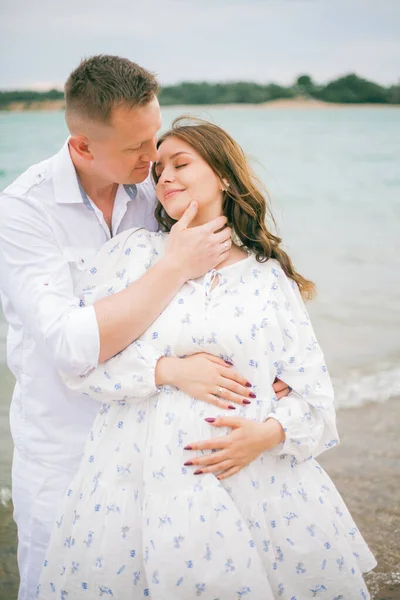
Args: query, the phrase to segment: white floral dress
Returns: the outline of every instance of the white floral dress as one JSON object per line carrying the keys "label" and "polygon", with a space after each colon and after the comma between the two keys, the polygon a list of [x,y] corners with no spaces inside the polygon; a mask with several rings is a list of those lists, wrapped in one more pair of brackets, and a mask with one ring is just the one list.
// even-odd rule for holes
{"label": "white floral dress", "polygon": [[[310,600],[364,600],[370,597],[361,574],[375,567],[375,561],[332,482],[313,457],[338,443],[331,384],[318,343],[296,285],[288,279],[275,259],[261,264],[251,255],[243,260],[184,285],[171,303],[141,338],[111,360],[69,385],[99,399],[103,403],[88,439],[79,471],[71,483],[54,529],[37,592],[38,599],[76,600],[96,598],[170,600]],[[228,359],[252,384],[257,397],[250,406],[237,408],[236,414],[262,422],[271,414],[280,421],[286,432],[286,442],[264,454],[239,473],[221,482],[212,474],[193,476],[193,468],[183,465],[194,453],[183,448],[191,442],[227,434],[227,429],[213,428],[203,419],[227,412],[192,398],[172,387],[155,388],[154,375],[155,362],[163,355],[180,357],[203,351]],[[87,304],[125,288],[153,265],[164,252],[167,235],[133,229],[116,237],[103,247],[82,281],[82,302]],[[277,375],[294,389],[290,396],[278,402],[273,393],[272,384]]]}

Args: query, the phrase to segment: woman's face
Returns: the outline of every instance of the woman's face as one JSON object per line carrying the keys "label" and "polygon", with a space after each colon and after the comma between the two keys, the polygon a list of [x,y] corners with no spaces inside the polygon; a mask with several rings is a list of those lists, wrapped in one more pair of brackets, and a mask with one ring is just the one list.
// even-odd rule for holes
{"label": "woman's face", "polygon": [[204,224],[222,214],[222,184],[220,180],[211,168],[196,151],[193,147],[178,138],[171,136],[161,143],[159,147],[159,157],[155,169],[158,179],[156,190],[157,197],[169,216],[178,221],[194,199],[198,204],[198,212],[191,226]]}

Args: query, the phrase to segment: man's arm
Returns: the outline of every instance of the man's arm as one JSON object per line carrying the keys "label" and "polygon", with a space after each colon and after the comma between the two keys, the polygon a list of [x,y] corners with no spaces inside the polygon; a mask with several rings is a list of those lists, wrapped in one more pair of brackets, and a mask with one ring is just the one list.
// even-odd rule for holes
{"label": "man's arm", "polygon": [[165,258],[139,280],[123,291],[101,300],[95,306],[79,307],[79,299],[75,296],[68,262],[57,242],[45,212],[39,203],[24,196],[18,197],[3,195],[1,199],[0,220],[0,288],[11,303],[27,331],[47,352],[49,358],[57,369],[72,376],[79,376],[119,352],[146,330],[167,305],[186,279],[199,276],[215,266],[227,256],[225,242],[230,248],[230,232],[228,228],[215,234],[213,228],[221,230],[227,220],[222,216],[211,225],[188,229],[188,225],[196,212],[196,206],[190,208],[171,234]]}
{"label": "man's arm", "polygon": [[103,362],[116,354],[140,336],[169,304],[182,286],[189,279],[194,279],[203,275],[227,257],[226,248],[230,248],[231,229],[226,228],[218,232],[226,223],[226,217],[220,217],[204,226],[188,229],[197,211],[197,204],[193,202],[179,221],[172,229],[167,245],[165,256],[161,259],[142,277],[133,283],[125,290],[113,296],[109,296],[97,302],[95,308],[100,334],[100,344],[99,363]]}

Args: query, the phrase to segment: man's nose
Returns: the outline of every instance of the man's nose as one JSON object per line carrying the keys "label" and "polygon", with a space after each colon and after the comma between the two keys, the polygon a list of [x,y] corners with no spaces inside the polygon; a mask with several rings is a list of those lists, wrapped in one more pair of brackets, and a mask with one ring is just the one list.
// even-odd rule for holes
{"label": "man's nose", "polygon": [[150,142],[146,149],[145,153],[141,157],[142,160],[147,162],[157,162],[159,155],[156,144],[156,140],[155,139],[151,142]]}

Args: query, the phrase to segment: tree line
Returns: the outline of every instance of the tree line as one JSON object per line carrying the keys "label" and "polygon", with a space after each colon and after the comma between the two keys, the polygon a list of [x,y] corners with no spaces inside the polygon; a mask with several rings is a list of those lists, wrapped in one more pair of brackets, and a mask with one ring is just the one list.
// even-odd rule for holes
{"label": "tree line", "polygon": [[[335,103],[360,104],[365,103],[388,104],[400,104],[400,84],[386,87],[360,77],[355,74],[349,74],[323,85],[316,84],[309,75],[300,75],[293,85],[286,87],[271,83],[263,84],[242,81],[221,83],[195,82],[184,82],[174,85],[162,87],[159,96],[160,104],[166,106],[174,105],[247,103],[260,104],[279,99],[294,98],[300,96]],[[26,109],[34,102],[62,100],[64,96],[62,91],[54,89],[43,92],[30,90],[0,91],[0,109],[8,109],[12,103],[23,104]]]}

